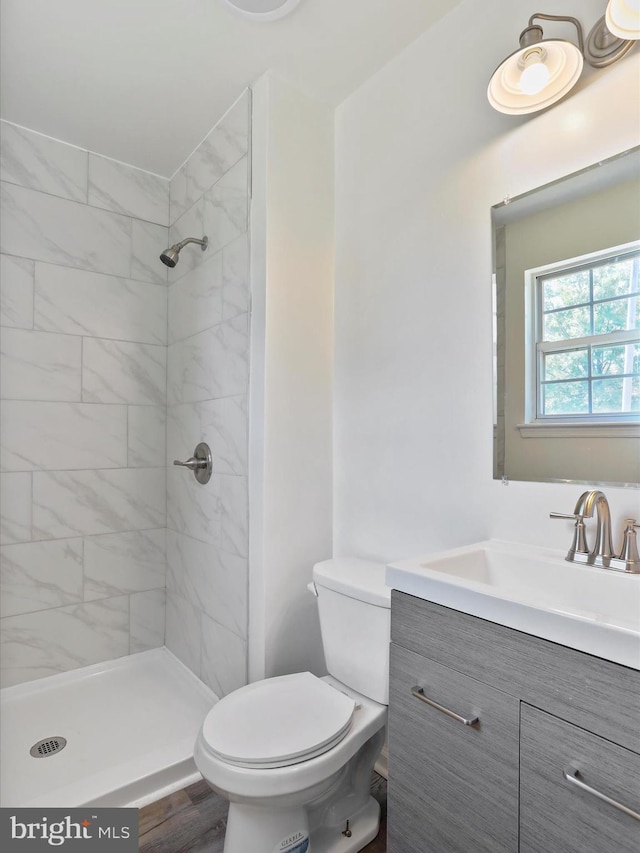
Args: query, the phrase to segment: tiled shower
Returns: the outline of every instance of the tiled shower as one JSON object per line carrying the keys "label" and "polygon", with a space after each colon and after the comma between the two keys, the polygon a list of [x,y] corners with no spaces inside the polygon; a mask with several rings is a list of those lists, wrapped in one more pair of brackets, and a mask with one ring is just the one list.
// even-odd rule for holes
{"label": "tiled shower", "polygon": [[[171,180],[2,122],[1,504],[2,522],[1,653],[3,687],[165,645],[220,696],[246,680],[247,604],[247,405],[249,350],[248,216],[249,210],[249,95],[246,91]],[[211,444],[215,475],[207,486],[200,486],[186,469],[172,467],[172,460],[188,458],[201,439]],[[188,246],[170,275],[157,257],[166,246],[183,237],[208,234],[209,250]]]}

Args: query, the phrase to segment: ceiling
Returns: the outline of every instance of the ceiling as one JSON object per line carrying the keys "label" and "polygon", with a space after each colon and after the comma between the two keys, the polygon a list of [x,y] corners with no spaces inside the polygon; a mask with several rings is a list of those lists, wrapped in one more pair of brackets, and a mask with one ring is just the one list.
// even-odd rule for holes
{"label": "ceiling", "polygon": [[217,0],[0,0],[2,65],[0,71],[1,118],[170,178],[242,90],[270,68],[312,95],[335,106],[461,0],[303,0],[291,15],[276,22],[252,22],[232,14]]}

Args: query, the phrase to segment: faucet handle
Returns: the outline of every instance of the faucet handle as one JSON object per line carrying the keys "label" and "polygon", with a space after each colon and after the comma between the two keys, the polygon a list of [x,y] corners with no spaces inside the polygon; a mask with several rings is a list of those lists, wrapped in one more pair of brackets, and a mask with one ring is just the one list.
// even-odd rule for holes
{"label": "faucet handle", "polygon": [[584,516],[580,514],[570,514],[551,512],[549,518],[575,520],[574,534],[572,543],[565,559],[573,563],[576,554],[589,554],[589,549],[586,540],[586,531],[584,521]]}
{"label": "faucet handle", "polygon": [[638,552],[637,536],[634,528],[640,528],[640,524],[635,519],[629,518],[625,520],[626,526],[623,535],[623,539],[619,559],[625,562],[625,571],[636,573],[640,573],[640,556]]}

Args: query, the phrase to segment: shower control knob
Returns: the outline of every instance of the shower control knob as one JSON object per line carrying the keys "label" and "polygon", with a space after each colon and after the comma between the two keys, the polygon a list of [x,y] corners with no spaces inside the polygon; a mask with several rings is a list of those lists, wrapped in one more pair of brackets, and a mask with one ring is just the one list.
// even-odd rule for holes
{"label": "shower control knob", "polygon": [[186,467],[193,471],[196,470],[203,469],[207,467],[206,461],[201,459],[196,459],[195,457],[191,457],[183,462],[178,460],[174,460],[174,465],[179,466]]}
{"label": "shower control knob", "polygon": [[209,447],[205,442],[201,442],[195,448],[194,455],[183,462],[178,460],[173,461],[174,466],[186,467],[192,471],[197,481],[201,484],[206,484],[211,478],[213,467],[213,463],[211,451]]}

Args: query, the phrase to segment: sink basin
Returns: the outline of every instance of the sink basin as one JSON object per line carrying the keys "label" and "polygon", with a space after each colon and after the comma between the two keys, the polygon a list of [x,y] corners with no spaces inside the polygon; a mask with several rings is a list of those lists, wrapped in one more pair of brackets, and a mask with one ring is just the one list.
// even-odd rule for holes
{"label": "sink basin", "polygon": [[640,670],[640,576],[566,562],[563,552],[496,540],[489,540],[430,556],[393,562],[386,568],[386,581],[388,586],[418,597]]}

